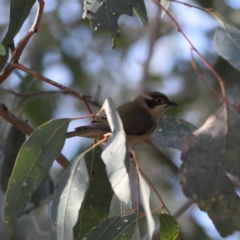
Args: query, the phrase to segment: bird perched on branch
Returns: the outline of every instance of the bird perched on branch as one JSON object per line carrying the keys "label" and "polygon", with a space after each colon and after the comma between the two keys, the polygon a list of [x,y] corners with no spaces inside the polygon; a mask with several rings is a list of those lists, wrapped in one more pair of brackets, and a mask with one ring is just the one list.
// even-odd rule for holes
{"label": "bird perched on branch", "polygon": [[[178,106],[178,104],[172,102],[163,94],[159,92],[153,91],[149,91],[139,95],[134,101],[125,103],[117,108],[117,110],[122,121],[127,140],[127,143],[131,146],[144,141],[154,132],[157,126],[160,117],[166,108],[173,106]],[[67,138],[76,136],[90,138],[100,140],[104,138],[104,134],[111,132],[106,116],[101,116],[93,120],[90,125],[77,127],[74,132],[67,132]]]}

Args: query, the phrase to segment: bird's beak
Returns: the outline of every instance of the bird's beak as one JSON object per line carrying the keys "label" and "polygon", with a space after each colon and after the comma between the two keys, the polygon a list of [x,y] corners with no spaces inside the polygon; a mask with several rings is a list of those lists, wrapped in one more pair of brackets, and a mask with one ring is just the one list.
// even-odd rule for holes
{"label": "bird's beak", "polygon": [[168,106],[177,106],[179,105],[173,102],[169,101],[168,104]]}

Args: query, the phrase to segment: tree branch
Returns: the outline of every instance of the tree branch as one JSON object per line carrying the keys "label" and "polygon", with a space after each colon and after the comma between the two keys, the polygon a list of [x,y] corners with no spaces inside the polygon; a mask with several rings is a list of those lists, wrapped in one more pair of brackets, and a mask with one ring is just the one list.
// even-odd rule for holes
{"label": "tree branch", "polygon": [[[15,127],[24,133],[29,136],[34,130],[28,123],[17,116],[10,112],[6,106],[2,103],[0,103],[0,116]],[[62,154],[60,154],[59,157],[57,157],[56,161],[65,169],[68,167],[69,163],[69,162],[66,157]]]}
{"label": "tree branch", "polygon": [[4,70],[2,74],[0,76],[0,84],[4,81],[5,81],[7,77],[11,74],[15,67],[14,68],[14,63],[17,63],[19,60],[23,51],[33,34],[37,32],[39,24],[41,19],[44,6],[45,2],[42,0],[38,0],[38,7],[36,16],[33,24],[29,31],[19,42],[12,54],[11,60],[10,62]]}

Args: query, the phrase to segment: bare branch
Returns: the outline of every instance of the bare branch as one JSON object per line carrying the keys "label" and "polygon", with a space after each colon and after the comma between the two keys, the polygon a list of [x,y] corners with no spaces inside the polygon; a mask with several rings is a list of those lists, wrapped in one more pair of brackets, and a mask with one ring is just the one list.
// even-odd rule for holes
{"label": "bare branch", "polygon": [[86,99],[91,97],[83,95],[76,91],[67,87],[52,80],[43,76],[36,72],[30,69],[29,69],[22,65],[18,63],[16,63],[13,65],[15,69],[16,68],[21,70],[29,74],[38,79],[56,87],[62,90],[67,93],[71,94],[77,98],[84,102],[85,106],[89,113],[90,114],[92,114],[92,112],[88,104]]}
{"label": "bare branch", "polygon": [[188,200],[180,206],[172,215],[175,219],[179,218],[188,208],[194,204],[195,203],[191,200]]}

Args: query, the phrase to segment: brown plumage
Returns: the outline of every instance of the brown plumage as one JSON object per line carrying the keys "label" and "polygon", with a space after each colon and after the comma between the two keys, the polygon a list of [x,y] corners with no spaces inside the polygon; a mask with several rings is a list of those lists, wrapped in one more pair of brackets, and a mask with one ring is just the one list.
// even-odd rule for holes
{"label": "brown plumage", "polygon": [[[163,94],[159,92],[150,91],[142,94],[137,97],[134,101],[126,103],[118,107],[117,110],[122,121],[125,133],[126,133],[127,141],[130,146],[141,142],[145,140],[153,133],[157,126],[158,121],[161,115],[167,107],[172,106],[177,106],[177,104],[171,101]],[[75,129],[75,131],[67,133],[67,137],[77,136],[96,139],[101,140],[104,134],[111,132],[110,128],[108,124],[106,116],[98,117],[91,122],[90,125],[85,126],[81,126]]]}

